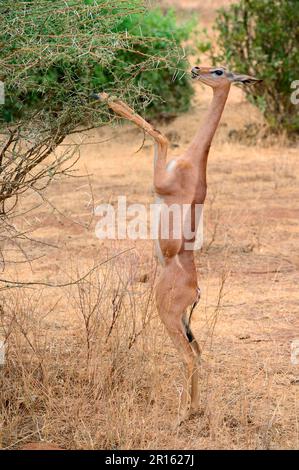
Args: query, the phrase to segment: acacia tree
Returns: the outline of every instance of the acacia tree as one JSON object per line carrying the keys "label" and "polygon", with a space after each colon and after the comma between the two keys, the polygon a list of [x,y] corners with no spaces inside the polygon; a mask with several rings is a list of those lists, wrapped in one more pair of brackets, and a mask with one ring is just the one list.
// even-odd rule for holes
{"label": "acacia tree", "polygon": [[[157,73],[161,73],[161,98],[171,87],[181,109],[186,109],[191,95],[191,89],[186,79],[181,82],[170,80],[175,72],[186,68],[180,43],[191,29],[178,27],[169,34],[172,18],[166,25],[161,12],[156,19],[162,21],[161,30],[157,30],[150,36],[144,36],[140,20],[153,23],[153,15],[146,12],[142,0],[72,0],[67,2],[63,0],[46,0],[20,1],[8,0],[0,9],[3,26],[0,38],[1,48],[1,64],[0,79],[5,85],[5,103],[1,108],[0,122],[1,138],[0,169],[0,192],[1,214],[7,213],[8,207],[6,202],[36,184],[47,184],[70,153],[56,158],[45,165],[41,165],[66,136],[73,132],[105,124],[111,119],[105,107],[93,104],[90,98],[91,92],[103,90],[123,98],[138,108],[153,105],[155,92],[150,83],[151,76],[155,80]],[[165,75],[169,78],[168,82],[162,86]],[[184,102],[179,100],[185,89]]]}
{"label": "acacia tree", "polygon": [[[105,106],[93,103],[90,97],[92,92],[104,90],[124,99],[140,111],[141,108],[157,111],[156,102],[160,99],[160,107],[166,112],[174,111],[169,103],[175,103],[180,112],[188,108],[192,90],[185,76],[186,64],[181,44],[191,31],[192,25],[178,26],[172,12],[165,16],[159,11],[147,11],[142,0],[6,0],[0,7],[0,14],[2,25],[0,36],[0,80],[5,84],[5,103],[0,108],[0,217],[1,227],[0,242],[13,235],[14,226],[8,223],[8,217],[13,214],[19,196],[30,188],[39,191],[47,185],[59,171],[66,173],[73,162],[74,149],[70,147],[64,152],[54,152],[68,134],[107,124],[112,118]],[[179,75],[181,80],[171,80]]]}

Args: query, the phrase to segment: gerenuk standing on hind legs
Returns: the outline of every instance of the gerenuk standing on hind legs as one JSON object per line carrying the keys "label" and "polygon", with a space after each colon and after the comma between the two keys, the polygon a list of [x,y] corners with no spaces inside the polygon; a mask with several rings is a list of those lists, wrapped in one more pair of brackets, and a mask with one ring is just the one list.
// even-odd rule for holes
{"label": "gerenuk standing on hind legs", "polygon": [[[116,99],[110,99],[105,92],[96,96],[100,99],[107,101],[108,106],[117,114],[133,122],[151,136],[155,142],[154,188],[159,201],[169,206],[174,204],[183,205],[190,205],[192,227],[196,231],[196,225],[192,208],[204,204],[207,188],[206,175],[209,150],[227,100],[232,83],[254,84],[261,81],[257,78],[233,73],[222,67],[193,67],[192,72],[192,78],[201,82],[213,89],[213,97],[212,102],[201,126],[190,145],[183,155],[167,162],[168,142],[164,136],[124,103]],[[200,291],[198,287],[196,269],[194,261],[194,249],[186,248],[186,241],[183,230],[180,237],[174,236],[170,229],[169,237],[165,239],[160,235],[157,241],[157,248],[156,252],[161,264],[161,272],[156,287],[156,302],[159,315],[167,330],[169,335],[186,365],[186,378],[183,391],[181,411],[181,421],[197,411],[199,399],[199,385],[198,366],[200,358],[200,348],[190,329],[191,313],[200,299]],[[174,226],[171,220],[169,225]]]}

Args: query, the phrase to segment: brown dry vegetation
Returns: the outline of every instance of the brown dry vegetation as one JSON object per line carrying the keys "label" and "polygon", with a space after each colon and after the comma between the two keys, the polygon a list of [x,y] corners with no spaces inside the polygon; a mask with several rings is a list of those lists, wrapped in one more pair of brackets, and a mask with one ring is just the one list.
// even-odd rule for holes
{"label": "brown dry vegetation", "polygon": [[[174,429],[182,383],[180,360],[156,315],[152,293],[156,272],[151,241],[98,241],[94,232],[97,219],[91,215],[93,208],[102,202],[115,202],[119,194],[127,195],[128,202],[150,203],[152,196],[152,145],[148,139],[141,151],[135,154],[144,137],[132,125],[97,130],[86,136],[76,136],[86,142],[81,147],[81,158],[76,166],[81,178],[57,180],[45,193],[48,202],[21,217],[20,227],[33,231],[34,238],[48,245],[23,243],[23,247],[33,260],[30,265],[7,244],[6,251],[13,263],[7,263],[4,277],[22,282],[69,283],[81,276],[81,282],[61,288],[31,285],[2,291],[1,322],[7,339],[7,362],[0,372],[1,390],[0,424],[2,428],[1,443],[3,448],[16,448],[31,441],[53,442],[63,448],[74,449],[151,449],[239,449],[298,448],[299,366],[291,365],[290,354],[291,341],[299,338],[298,253],[299,232],[298,219],[298,150],[274,141],[266,146],[261,139],[258,143],[238,142],[239,130],[253,123],[262,125],[260,114],[245,101],[241,90],[234,87],[210,154],[208,174],[209,187],[205,213],[205,247],[197,256],[197,262],[202,299],[193,316],[194,331],[203,349],[203,362],[201,370],[201,414]],[[178,154],[188,144],[210,100],[210,91],[197,85],[192,110],[161,129],[172,139],[172,152]],[[216,6],[227,2],[178,1],[164,1],[185,7]],[[37,193],[24,198],[20,211],[41,203]]]}

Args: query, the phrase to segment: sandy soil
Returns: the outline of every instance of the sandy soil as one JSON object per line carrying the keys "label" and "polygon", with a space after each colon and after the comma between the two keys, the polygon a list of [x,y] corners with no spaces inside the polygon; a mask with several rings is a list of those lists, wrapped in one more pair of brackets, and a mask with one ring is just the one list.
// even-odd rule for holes
{"label": "sandy soil", "polygon": [[[197,420],[185,425],[174,439],[167,426],[173,412],[172,407],[177,398],[176,391],[172,391],[171,404],[161,423],[161,447],[180,446],[184,448],[229,447],[267,448],[272,447],[291,448],[298,447],[298,431],[299,365],[291,364],[291,342],[299,337],[298,255],[299,231],[297,202],[299,195],[298,149],[281,145],[274,141],[272,146],[263,146],[263,141],[250,145],[239,141],[235,131],[253,122],[262,125],[262,120],[258,112],[245,101],[242,90],[233,88],[209,157],[208,178],[208,193],[205,212],[205,246],[203,252],[196,256],[202,295],[202,299],[194,315],[194,331],[203,347],[203,356],[214,372],[207,392],[210,403],[226,404],[225,420],[229,435],[225,437],[205,435]],[[81,177],[54,182],[45,194],[53,209],[46,204],[22,219],[25,226],[35,228],[34,237],[50,245],[31,247],[31,258],[43,257],[31,262],[30,270],[26,263],[10,267],[12,277],[21,280],[46,280],[54,283],[68,281],[71,268],[77,266],[81,274],[109,255],[128,247],[133,248],[138,258],[140,273],[151,274],[152,245],[146,241],[125,241],[107,242],[99,241],[95,235],[96,218],[92,214],[93,207],[102,202],[115,202],[119,194],[126,195],[129,202],[149,203],[152,197],[152,179],[153,151],[151,142],[147,138],[141,151],[137,153],[144,136],[130,124],[123,127],[99,129],[79,138],[86,142],[81,145],[81,158],[76,167]],[[162,125],[160,130],[168,135],[172,142],[171,154],[179,154],[186,147],[200,123],[211,97],[210,91],[196,84],[196,94],[191,110],[168,125]],[[66,328],[72,329],[72,311],[66,300],[53,290],[47,299],[49,306],[59,300],[55,312],[48,317],[48,321],[63,322]],[[215,7],[228,1],[165,0],[165,5],[172,4],[181,8],[199,10],[205,15],[213,16]],[[170,342],[166,341],[165,350],[158,351],[163,361],[177,364],[178,360]],[[245,423],[251,429],[247,444],[236,439],[238,428]],[[24,203],[26,208],[39,201],[39,196],[30,195]],[[218,309],[220,283],[224,284]],[[169,381],[173,365],[166,372]],[[238,396],[233,395],[236,389],[241,390]],[[217,316],[215,330],[212,323]]]}

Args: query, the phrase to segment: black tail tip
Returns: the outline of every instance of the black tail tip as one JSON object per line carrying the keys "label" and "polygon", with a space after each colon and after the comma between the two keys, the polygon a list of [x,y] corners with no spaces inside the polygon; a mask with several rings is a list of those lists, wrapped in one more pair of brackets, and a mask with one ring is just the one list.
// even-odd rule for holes
{"label": "black tail tip", "polygon": [[100,100],[100,98],[98,94],[96,93],[91,93],[90,95],[90,99],[95,100]]}

